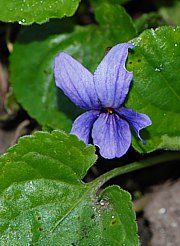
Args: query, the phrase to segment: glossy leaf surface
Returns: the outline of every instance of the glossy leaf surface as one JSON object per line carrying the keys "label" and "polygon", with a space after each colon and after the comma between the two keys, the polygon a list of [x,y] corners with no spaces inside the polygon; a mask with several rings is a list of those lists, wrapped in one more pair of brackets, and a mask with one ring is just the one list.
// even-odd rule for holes
{"label": "glossy leaf surface", "polygon": [[72,16],[78,6],[79,2],[79,0],[65,0],[67,1],[59,0],[39,0],[41,1],[35,0],[1,0],[0,3],[0,10],[1,14],[0,16],[0,20],[6,22],[14,22],[18,21],[19,23],[24,25],[31,24],[35,22],[38,23],[42,23],[47,21],[51,18],[61,18],[65,16]]}
{"label": "glossy leaf surface", "polygon": [[135,47],[133,51],[129,56],[127,66],[128,70],[133,70],[134,74],[134,77],[131,90],[126,105],[138,111],[149,115],[152,120],[152,125],[145,130],[144,129],[142,135],[147,141],[147,145],[142,145],[134,139],[134,147],[140,151],[144,152],[148,152],[159,148],[178,149],[180,148],[180,89],[179,85],[180,77],[180,73],[177,73],[180,66],[180,31],[179,27],[175,28],[169,27],[162,27],[155,30],[148,30],[144,32],[137,38],[131,42],[134,43]]}
{"label": "glossy leaf surface", "polygon": [[97,195],[98,184],[97,180],[87,184],[81,181],[96,159],[93,146],[86,146],[73,135],[69,136],[59,131],[55,131],[51,134],[43,132],[38,132],[30,137],[25,137],[21,138],[18,144],[10,149],[0,160],[0,168],[1,172],[0,183],[0,240],[3,245],[13,245],[15,241],[20,245],[36,244],[39,245],[93,245],[138,245],[137,228],[135,222],[135,218],[129,194],[116,186],[108,187],[104,191]]}

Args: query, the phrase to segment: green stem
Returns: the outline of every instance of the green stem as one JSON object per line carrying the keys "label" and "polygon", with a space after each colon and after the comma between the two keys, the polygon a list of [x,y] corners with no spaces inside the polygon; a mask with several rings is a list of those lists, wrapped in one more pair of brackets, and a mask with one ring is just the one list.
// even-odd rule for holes
{"label": "green stem", "polygon": [[180,159],[180,152],[167,152],[169,153],[164,153],[147,159],[138,161],[139,162],[134,162],[130,164],[120,167],[116,168],[105,173],[94,180],[93,183],[100,187],[105,183],[110,180],[110,179],[120,175],[134,171],[140,169],[158,164],[169,161],[172,161]]}

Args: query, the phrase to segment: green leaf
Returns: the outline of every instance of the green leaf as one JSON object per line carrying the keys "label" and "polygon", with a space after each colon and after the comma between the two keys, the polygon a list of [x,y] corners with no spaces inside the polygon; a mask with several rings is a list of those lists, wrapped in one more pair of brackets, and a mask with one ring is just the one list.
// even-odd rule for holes
{"label": "green leaf", "polygon": [[161,148],[176,149],[180,149],[180,110],[179,106],[180,100],[180,86],[179,88],[180,74],[178,72],[180,65],[180,28],[165,27],[161,27],[155,30],[148,30],[144,32],[137,38],[131,42],[134,43],[135,47],[129,57],[127,64],[127,69],[134,72],[134,77],[131,90],[126,106],[143,113],[149,114],[153,125],[142,131],[142,135],[147,142],[147,145],[142,145],[135,137],[133,142],[134,148],[141,152],[149,152]]}
{"label": "green leaf", "polygon": [[131,18],[126,12],[124,8],[116,4],[117,5],[110,5],[106,3],[102,3],[99,7],[96,8],[96,19],[101,25],[101,27],[104,32],[109,38],[113,38],[118,41],[118,37],[121,36],[121,42],[130,40],[132,36],[136,36],[136,31],[133,22]]}
{"label": "green leaf", "polygon": [[10,149],[5,155],[0,158],[0,222],[0,240],[2,245],[18,245],[61,245],[65,246],[74,245],[110,245],[114,246],[119,245],[138,245],[137,228],[135,221],[135,217],[132,207],[130,195],[116,186],[108,187],[104,191],[97,195],[99,181],[97,179],[87,184],[83,183],[81,179],[83,178],[96,159],[93,146],[87,146],[72,135],[68,136],[61,132],[55,130],[52,134],[43,132],[38,132],[31,136],[21,138],[18,144]]}
{"label": "green leaf", "polygon": [[67,1],[59,0],[39,0],[41,1],[33,0],[1,0],[0,3],[0,20],[6,22],[13,22],[17,21],[21,24],[25,25],[30,24],[35,22],[38,23],[42,23],[47,21],[51,18],[61,18],[65,16],[72,16],[77,8],[80,1],[81,0],[65,0]]}
{"label": "green leaf", "polygon": [[[84,27],[76,27],[72,33],[72,25],[68,25],[65,20],[60,22],[55,21],[39,26],[35,25],[24,28],[16,42],[13,53],[10,58],[11,81],[14,92],[18,100],[28,112],[30,116],[36,119],[41,124],[56,129],[61,129],[69,131],[71,124],[71,120],[68,118],[74,119],[80,112],[69,99],[65,98],[55,86],[53,71],[54,63],[54,57],[61,51],[65,51],[76,58],[93,72],[104,55],[106,48],[114,45],[117,43],[127,41],[135,36],[135,30],[132,25],[132,21],[127,15],[121,7],[115,8],[113,6],[105,4],[97,10],[97,17],[100,23],[100,26],[91,25]],[[107,8],[110,13],[115,15],[110,20],[106,19],[102,19],[102,15]],[[116,31],[106,29],[107,23],[109,20],[109,25],[116,27]],[[125,23],[130,28],[122,32],[122,27]],[[119,10],[119,18],[117,15]],[[118,24],[116,19],[116,18],[118,18]]]}
{"label": "green leaf", "polygon": [[[24,107],[33,118],[37,119],[40,124],[53,128],[57,128],[69,131],[71,127],[71,120],[64,114],[58,109],[57,91],[54,84],[53,71],[53,59],[57,51],[54,49],[55,43],[52,42],[59,42],[55,37],[54,40],[48,39],[48,34],[46,31],[46,26],[44,24],[44,29],[37,25],[35,25],[34,28],[32,26],[24,30],[19,37],[19,42],[16,43],[15,47],[13,54],[10,59],[11,65],[11,78],[13,89],[18,101],[23,104]],[[50,29],[53,26],[50,24],[47,25]],[[66,33],[62,39],[69,35]],[[56,33],[58,30],[51,30]],[[55,21],[55,26],[57,23]]]}

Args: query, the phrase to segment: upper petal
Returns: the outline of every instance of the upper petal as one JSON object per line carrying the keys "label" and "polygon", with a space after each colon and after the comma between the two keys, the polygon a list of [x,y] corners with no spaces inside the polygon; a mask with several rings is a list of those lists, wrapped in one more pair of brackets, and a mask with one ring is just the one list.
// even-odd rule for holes
{"label": "upper petal", "polygon": [[133,48],[133,45],[129,43],[123,43],[115,46],[110,50],[101,62],[97,68],[94,74],[94,80],[95,86],[98,96],[99,99],[103,107],[108,107],[117,108],[121,106],[124,101],[129,90],[129,88],[131,81],[133,77],[133,73],[132,72],[128,72],[125,68],[125,64],[128,54],[128,48]]}
{"label": "upper petal", "polygon": [[150,118],[145,114],[140,113],[136,112],[129,108],[123,108],[123,107],[119,109],[116,109],[116,112],[118,112],[120,116],[124,117],[132,126],[134,130],[135,131],[137,136],[142,142],[143,144],[147,143],[140,137],[139,132],[140,130],[152,124],[152,122]]}
{"label": "upper petal", "polygon": [[70,98],[76,105],[82,108],[89,109],[95,108],[99,108],[98,100],[96,92],[94,87],[93,76],[89,71],[76,60],[69,55],[63,52],[60,52],[58,56],[56,56],[55,61],[54,71],[56,84],[59,88],[63,90],[64,94]]}
{"label": "upper petal", "polygon": [[130,146],[131,142],[131,134],[130,130],[129,125],[125,120],[121,119],[118,115],[114,114],[105,113],[101,113],[99,117],[95,122],[93,125],[92,132],[93,143],[100,148],[100,154],[105,158],[111,159],[116,157],[120,157],[124,155],[126,153]]}
{"label": "upper petal", "polygon": [[86,145],[89,143],[90,132],[93,124],[95,120],[96,120],[99,115],[99,111],[95,110],[91,110],[84,113],[77,118],[76,119],[74,122],[70,133],[76,135],[80,140],[84,141]]}

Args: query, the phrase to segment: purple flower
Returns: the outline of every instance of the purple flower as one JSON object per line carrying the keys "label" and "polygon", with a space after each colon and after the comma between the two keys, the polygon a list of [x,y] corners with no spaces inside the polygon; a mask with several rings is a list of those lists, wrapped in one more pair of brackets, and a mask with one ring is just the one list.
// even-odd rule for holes
{"label": "purple flower", "polygon": [[134,48],[130,43],[123,43],[115,46],[109,51],[98,66],[94,74],[91,73],[77,61],[67,54],[62,51],[55,59],[55,70],[54,68],[56,85],[78,106],[88,111],[79,116],[74,122],[72,127],[71,134],[75,134],[78,138],[82,140],[87,144],[89,143],[90,134],[92,136],[93,144],[99,147],[101,156],[105,158],[111,159],[116,157],[120,157],[126,153],[130,146],[131,142],[131,136],[130,125],[133,128],[138,138],[144,143],[139,134],[140,130],[152,124],[150,119],[147,115],[135,112],[131,109],[122,106],[128,93],[131,81],[133,77],[133,72],[128,72],[125,68],[125,64],[128,54],[128,48]]}

